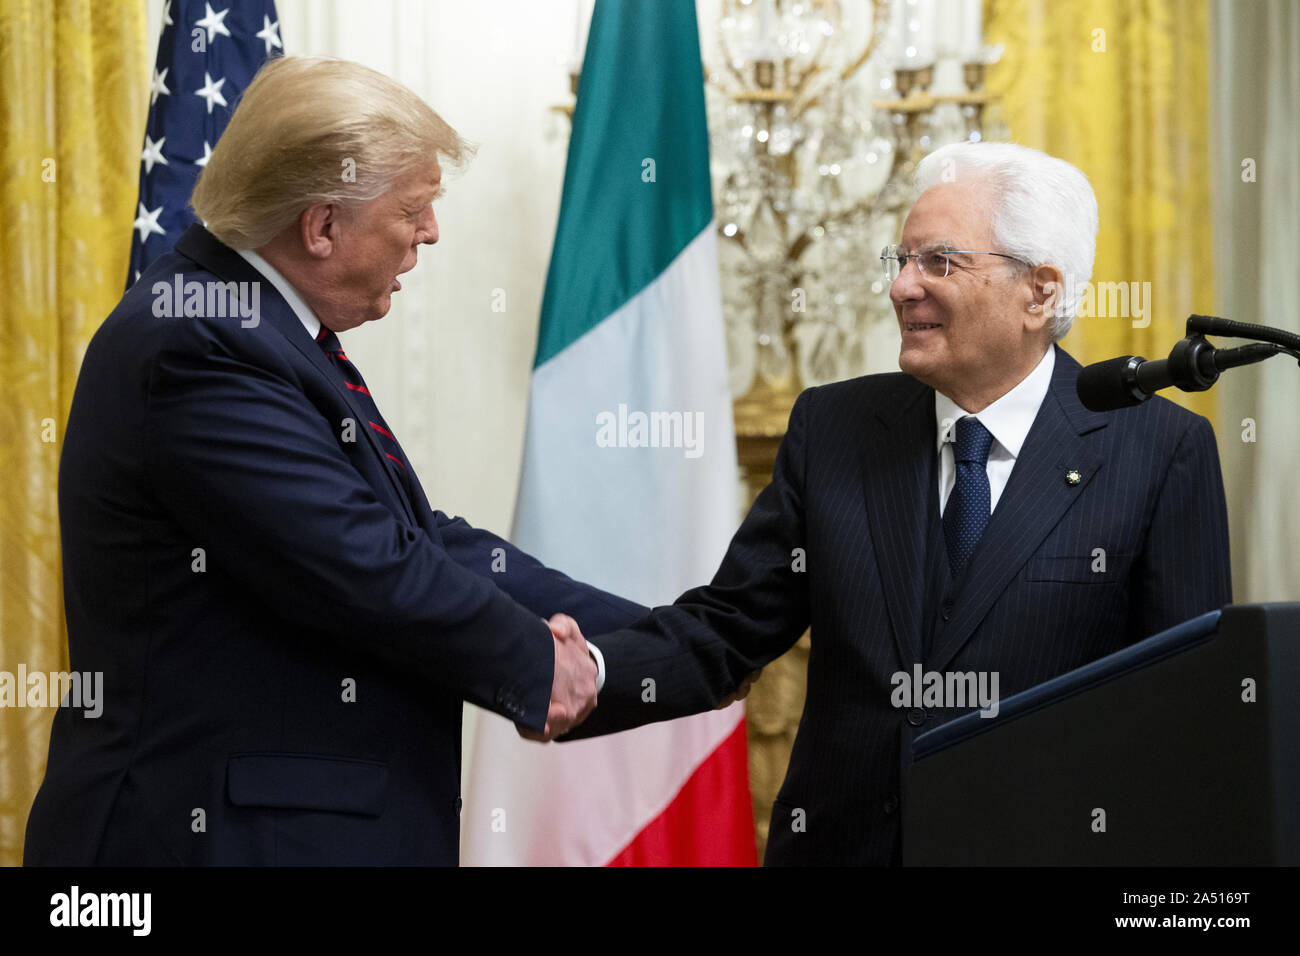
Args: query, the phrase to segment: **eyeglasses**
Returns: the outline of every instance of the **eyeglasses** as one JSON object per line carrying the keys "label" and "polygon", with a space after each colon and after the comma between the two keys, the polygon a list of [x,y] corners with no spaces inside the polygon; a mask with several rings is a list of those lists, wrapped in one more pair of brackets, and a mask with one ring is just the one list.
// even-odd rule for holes
{"label": "eyeglasses", "polygon": [[926,246],[914,253],[905,253],[901,245],[890,245],[882,250],[881,259],[887,279],[891,282],[897,279],[909,259],[915,260],[918,268],[923,275],[933,278],[944,278],[950,273],[950,257],[957,255],[992,255],[1029,265],[1022,260],[1004,253],[949,249],[946,245]]}

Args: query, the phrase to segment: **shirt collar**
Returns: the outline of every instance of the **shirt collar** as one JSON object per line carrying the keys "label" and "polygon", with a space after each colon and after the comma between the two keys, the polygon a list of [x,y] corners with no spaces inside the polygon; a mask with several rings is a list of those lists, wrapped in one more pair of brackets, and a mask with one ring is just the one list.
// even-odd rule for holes
{"label": "shirt collar", "polygon": [[[1055,360],[1055,346],[1050,346],[1036,367],[1017,385],[975,416],[1013,459],[1017,457],[1050,386]],[[948,425],[969,414],[950,398],[936,391],[935,396],[936,428],[936,446],[941,450],[945,439]]]}
{"label": "shirt collar", "polygon": [[306,330],[313,339],[317,338],[321,329],[321,324],[310,308],[295,289],[281,273],[259,254],[251,250],[234,250],[268,279],[289,305]]}

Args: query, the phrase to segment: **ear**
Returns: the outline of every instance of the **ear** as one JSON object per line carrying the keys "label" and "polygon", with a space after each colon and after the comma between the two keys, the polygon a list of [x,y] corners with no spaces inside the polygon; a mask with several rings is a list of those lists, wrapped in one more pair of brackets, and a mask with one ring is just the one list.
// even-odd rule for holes
{"label": "ear", "polygon": [[1028,276],[1030,300],[1026,304],[1025,326],[1027,330],[1038,331],[1049,325],[1064,297],[1063,275],[1057,267],[1050,265],[1041,265],[1031,269]]}
{"label": "ear", "polygon": [[335,203],[319,203],[309,207],[301,213],[299,220],[300,238],[304,249],[310,257],[320,259],[327,258],[333,251],[338,238],[339,210]]}

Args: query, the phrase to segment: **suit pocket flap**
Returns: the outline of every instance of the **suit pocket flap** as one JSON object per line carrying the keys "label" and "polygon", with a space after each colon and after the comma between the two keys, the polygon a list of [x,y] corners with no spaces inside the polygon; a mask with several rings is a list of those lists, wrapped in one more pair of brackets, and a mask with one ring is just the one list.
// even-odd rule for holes
{"label": "suit pocket flap", "polygon": [[228,761],[228,794],[232,803],[239,806],[309,809],[378,816],[382,809],[388,776],[387,766],[382,763],[349,758],[283,753],[234,754]]}
{"label": "suit pocket flap", "polygon": [[1030,559],[1026,567],[1026,579],[1030,581],[1088,583],[1102,584],[1114,582],[1118,578],[1117,569],[1127,566],[1126,555],[1103,553],[1095,556],[1091,554],[1050,556],[1036,556]]}

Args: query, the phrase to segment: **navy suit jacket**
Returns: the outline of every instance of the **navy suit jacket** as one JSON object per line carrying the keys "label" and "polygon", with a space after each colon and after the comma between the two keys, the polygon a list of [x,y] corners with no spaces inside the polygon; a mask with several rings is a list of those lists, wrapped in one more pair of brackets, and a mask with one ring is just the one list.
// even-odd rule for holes
{"label": "navy suit jacket", "polygon": [[[431,509],[413,473],[410,502],[343,379],[268,280],[198,225],[137,281],[91,340],[79,375],[60,460],[59,501],[71,669],[104,672],[104,710],[97,720],[69,707],[56,711],[46,775],[27,823],[27,864],[456,864],[462,700],[467,700],[535,730],[544,725],[553,677],[553,641],[541,617],[565,610],[589,633],[624,626],[647,610],[551,571],[499,538]],[[252,328],[239,318],[155,316],[153,286],[176,276],[201,282],[260,281],[261,315]]]}
{"label": "navy suit jacket", "polygon": [[[604,653],[608,673],[597,711],[573,736],[605,733],[712,707],[749,672],[785,652],[811,626],[806,701],[784,784],[773,809],[766,864],[891,863],[899,856],[900,766],[914,735],[964,711],[893,707],[891,676],[921,663],[926,671],[998,672],[1000,697],[1008,696],[1231,600],[1226,507],[1214,437],[1209,422],[1160,397],[1136,408],[1101,414],[1085,410],[1074,391],[1080,364],[1058,348],[1051,385],[952,604],[936,606],[927,588],[939,525],[934,390],[902,373],[869,376],[806,390],[795,403],[770,483],[745,518],[711,584],[690,591],[629,629],[592,638]],[[927,654],[921,636],[933,626],[933,646]]]}

